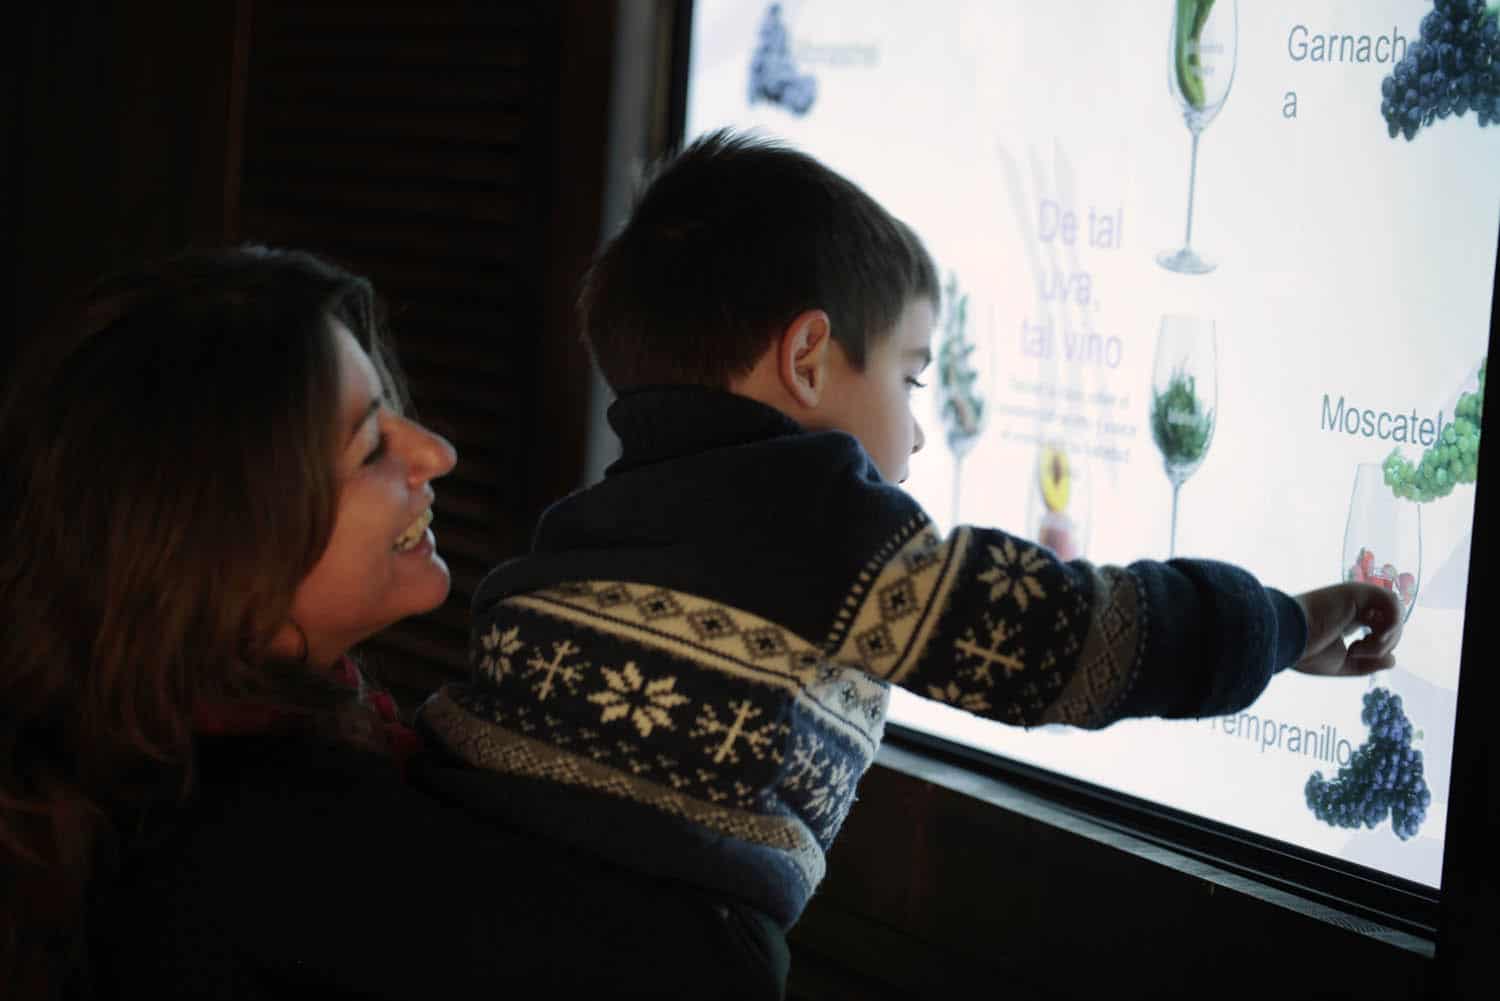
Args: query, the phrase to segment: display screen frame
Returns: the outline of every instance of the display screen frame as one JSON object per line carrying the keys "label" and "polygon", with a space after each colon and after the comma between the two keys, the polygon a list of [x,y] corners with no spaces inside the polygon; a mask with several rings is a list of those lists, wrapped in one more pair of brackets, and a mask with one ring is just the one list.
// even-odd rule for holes
{"label": "display screen frame", "polygon": [[[1482,665],[1484,614],[1494,606],[1481,568],[1496,563],[1490,510],[1496,506],[1495,476],[1481,473],[1476,484],[1473,536],[1461,649],[1453,756],[1453,777],[1448,806],[1442,890],[1162,805],[1041,767],[893,722],[887,725],[885,742],[957,769],[1013,783],[1089,820],[1338,909],[1439,943],[1437,951],[1452,966],[1460,955],[1478,948],[1494,930],[1495,862],[1482,848],[1494,838],[1497,801],[1493,785],[1496,772],[1494,743],[1486,739],[1481,705],[1495,690]],[[694,8],[694,0],[672,0],[665,97],[667,149],[680,148],[686,141]],[[1495,235],[1497,267],[1492,277],[1488,354],[1494,350],[1500,325],[1500,231]],[[1479,464],[1486,467],[1497,461],[1494,444],[1481,441]]]}

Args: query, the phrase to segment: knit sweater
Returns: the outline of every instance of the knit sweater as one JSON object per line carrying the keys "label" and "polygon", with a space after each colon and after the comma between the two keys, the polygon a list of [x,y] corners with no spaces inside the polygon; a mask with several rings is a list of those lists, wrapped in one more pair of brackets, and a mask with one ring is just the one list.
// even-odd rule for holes
{"label": "knit sweater", "polygon": [[943,538],[914,499],[882,478],[855,438],[840,432],[808,432],[774,409],[731,393],[674,387],[624,393],[608,412],[624,451],[602,482],[558,501],[541,518],[531,551],[488,574],[474,599],[471,636],[472,678],[435,693],[418,716],[429,742],[447,749],[455,766],[434,773],[458,797],[508,821],[650,873],[667,875],[745,900],[790,927],[823,877],[826,854],[882,739],[890,684],[1013,725],[1060,723],[1094,729],[1131,716],[1190,717],[1236,711],[1255,701],[1274,672],[1301,657],[1308,627],[1297,603],[1227,563],[1183,559],[1115,567],[1061,561],[1048,550],[998,530],[961,525]]}

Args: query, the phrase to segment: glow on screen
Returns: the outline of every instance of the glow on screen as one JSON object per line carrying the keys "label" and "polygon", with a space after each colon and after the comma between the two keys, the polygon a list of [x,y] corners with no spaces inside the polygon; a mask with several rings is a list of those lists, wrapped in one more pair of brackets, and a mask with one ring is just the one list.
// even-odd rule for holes
{"label": "glow on screen", "polygon": [[[930,385],[914,403],[930,444],[914,459],[908,487],[943,528],[960,522],[999,527],[1096,564],[1195,555],[1237,563],[1290,594],[1355,576],[1394,589],[1410,613],[1397,668],[1370,682],[1279,675],[1255,705],[1231,717],[1193,721],[1125,721],[1098,733],[1006,727],[910,694],[893,698],[891,720],[1435,888],[1439,884],[1474,501],[1477,394],[1487,349],[1500,214],[1500,129],[1480,127],[1481,112],[1448,103],[1423,122],[1433,78],[1405,77],[1401,60],[1418,65],[1428,1],[1102,4],[1073,0],[1042,3],[698,0],[694,9],[686,137],[731,124],[785,138],[853,179],[920,234],[937,260],[946,288]],[[1372,737],[1360,714],[1373,688],[1399,697],[1430,801],[1421,819],[1387,813],[1373,826],[1341,827],[1318,815],[1307,790],[1313,774],[1332,781]]]}

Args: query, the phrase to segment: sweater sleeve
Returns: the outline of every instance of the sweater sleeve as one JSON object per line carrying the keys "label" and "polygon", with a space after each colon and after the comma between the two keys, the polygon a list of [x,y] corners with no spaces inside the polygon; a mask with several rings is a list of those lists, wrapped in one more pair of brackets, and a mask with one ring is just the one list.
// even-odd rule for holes
{"label": "sweater sleeve", "polygon": [[1123,567],[1061,561],[1049,550],[996,530],[962,526],[944,540],[924,517],[909,524],[859,576],[829,640],[836,657],[922,695],[1010,724],[1062,723],[1096,729],[1126,717],[1197,717],[1234,712],[1254,702],[1277,671],[1301,658],[1308,628],[1298,603],[1239,568],[1211,560],[1140,561]]}

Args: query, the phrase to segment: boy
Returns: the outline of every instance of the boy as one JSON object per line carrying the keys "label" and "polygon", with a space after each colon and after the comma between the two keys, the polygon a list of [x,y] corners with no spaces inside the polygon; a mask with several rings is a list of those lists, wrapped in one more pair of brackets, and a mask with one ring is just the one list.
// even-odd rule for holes
{"label": "boy", "polygon": [[[890,683],[1008,723],[1101,727],[1126,716],[1192,717],[1233,712],[1253,702],[1277,669],[1359,675],[1390,666],[1401,623],[1396,600],[1375,586],[1341,585],[1292,598],[1223,563],[1188,560],[1115,568],[1063,562],[1043,548],[994,530],[960,526],[944,540],[899,484],[925,436],[909,410],[909,392],[928,363],[939,293],[934,265],[914,234],[848,181],[808,157],[776,144],[720,132],[695,143],[663,167],[645,190],[626,226],[598,256],[581,297],[581,319],[596,360],[619,397],[608,414],[624,450],[602,482],[557,502],[540,520],[532,553],[493,570],[474,599],[473,681],[438,692],[420,713],[428,737],[462,762],[504,777],[486,807],[515,824],[636,871],[704,888],[790,928],[823,875],[825,854],[881,741]],[[1374,631],[1345,651],[1342,632],[1360,623]]]}

